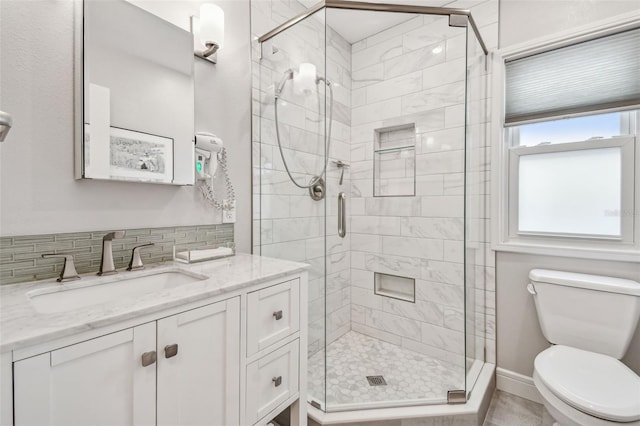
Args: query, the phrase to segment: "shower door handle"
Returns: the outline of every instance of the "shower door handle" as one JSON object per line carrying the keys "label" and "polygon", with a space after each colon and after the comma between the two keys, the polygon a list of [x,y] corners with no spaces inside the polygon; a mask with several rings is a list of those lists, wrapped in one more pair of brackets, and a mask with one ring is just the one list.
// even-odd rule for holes
{"label": "shower door handle", "polygon": [[340,192],[338,196],[338,235],[343,239],[346,235],[346,196],[344,192]]}

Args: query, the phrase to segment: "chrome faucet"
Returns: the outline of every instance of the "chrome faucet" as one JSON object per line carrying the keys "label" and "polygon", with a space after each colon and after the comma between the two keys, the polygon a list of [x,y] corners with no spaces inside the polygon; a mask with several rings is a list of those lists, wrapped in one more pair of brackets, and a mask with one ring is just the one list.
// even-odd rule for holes
{"label": "chrome faucet", "polygon": [[144,269],[144,265],[140,256],[140,249],[150,246],[154,246],[154,243],[146,243],[141,245],[137,246],[132,249],[132,254],[131,259],[127,268],[126,267],[127,271],[132,271],[137,270]]}
{"label": "chrome faucet", "polygon": [[57,278],[57,282],[64,282],[70,280],[75,280],[80,279],[74,264],[74,260],[73,255],[69,254],[55,254],[42,254],[41,257],[44,258],[64,258],[64,263],[59,278]]}
{"label": "chrome faucet", "polygon": [[119,239],[124,237],[126,231],[116,231],[106,234],[103,238],[102,256],[101,260],[100,269],[97,275],[106,275],[113,274],[117,272],[115,268],[113,257],[112,246],[112,240],[115,238]]}

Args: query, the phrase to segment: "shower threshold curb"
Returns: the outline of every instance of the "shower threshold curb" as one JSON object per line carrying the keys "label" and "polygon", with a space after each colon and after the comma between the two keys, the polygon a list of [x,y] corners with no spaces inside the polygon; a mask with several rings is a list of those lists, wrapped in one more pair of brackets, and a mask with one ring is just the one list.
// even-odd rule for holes
{"label": "shower threshold curb", "polygon": [[472,390],[470,399],[464,404],[446,404],[411,406],[374,409],[368,409],[336,412],[326,413],[308,404],[308,417],[321,425],[337,425],[360,422],[365,422],[385,421],[403,419],[434,418],[456,416],[463,416],[471,422],[471,417],[476,417],[478,425],[482,425],[485,416],[495,387],[495,364],[485,363]]}

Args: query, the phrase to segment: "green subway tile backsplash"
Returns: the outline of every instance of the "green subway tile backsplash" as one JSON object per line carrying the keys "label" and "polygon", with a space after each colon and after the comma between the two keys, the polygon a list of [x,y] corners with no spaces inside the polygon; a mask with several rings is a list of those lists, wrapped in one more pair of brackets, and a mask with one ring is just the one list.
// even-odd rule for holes
{"label": "green subway tile backsplash", "polygon": [[[73,254],[76,268],[80,274],[98,271],[102,252],[102,237],[110,231],[95,231],[58,234],[0,237],[0,285],[52,278],[59,275],[63,264],[63,259],[44,259],[40,256],[45,253]],[[149,264],[172,260],[174,244],[178,244],[182,247],[195,248],[226,243],[234,240],[233,224],[132,229],[126,230],[124,238],[113,240],[113,254],[117,269],[127,266],[134,246],[153,241],[154,246],[147,247],[140,252],[143,262]]]}

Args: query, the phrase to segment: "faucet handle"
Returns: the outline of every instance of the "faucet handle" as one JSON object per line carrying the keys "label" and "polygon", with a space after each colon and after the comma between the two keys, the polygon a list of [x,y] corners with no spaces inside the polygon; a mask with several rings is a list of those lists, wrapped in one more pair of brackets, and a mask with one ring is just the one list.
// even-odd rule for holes
{"label": "faucet handle", "polygon": [[57,282],[67,281],[80,279],[74,264],[74,260],[73,255],[69,254],[42,254],[42,258],[64,258],[64,263],[63,268],[60,275],[57,279]]}
{"label": "faucet handle", "polygon": [[104,235],[103,237],[103,241],[110,241],[114,239],[119,239],[124,237],[125,235],[125,231],[113,231],[115,232],[110,232]]}
{"label": "faucet handle", "polygon": [[154,243],[147,243],[134,247],[132,250],[132,254],[131,259],[127,268],[128,271],[144,269],[144,266],[141,259],[140,254],[140,250],[141,248],[154,245]]}

